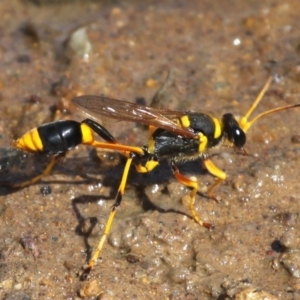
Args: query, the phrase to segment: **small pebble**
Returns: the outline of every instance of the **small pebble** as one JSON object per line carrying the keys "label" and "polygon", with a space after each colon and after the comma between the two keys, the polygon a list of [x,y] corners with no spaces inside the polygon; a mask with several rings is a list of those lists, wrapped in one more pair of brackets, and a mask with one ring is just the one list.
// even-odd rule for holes
{"label": "small pebble", "polygon": [[20,241],[24,249],[28,249],[32,254],[34,258],[37,258],[40,254],[40,252],[36,243],[35,239],[29,236],[24,236],[26,237],[22,237]]}
{"label": "small pebble", "polygon": [[291,142],[297,144],[299,144],[300,142],[300,135],[293,135],[291,138]]}
{"label": "small pebble", "polygon": [[281,245],[288,249],[296,249],[298,245],[298,239],[296,233],[295,234],[294,230],[288,230],[281,236],[280,241]]}
{"label": "small pebble", "polygon": [[79,292],[79,296],[84,298],[87,297],[92,297],[100,295],[102,292],[98,283],[97,280],[93,280],[89,282],[85,282],[81,288],[80,288]]}
{"label": "small pebble", "polygon": [[282,256],[280,260],[280,261],[288,272],[290,273],[292,277],[296,278],[300,278],[300,251],[298,250],[296,251],[291,251],[284,254]]}
{"label": "small pebble", "polygon": [[48,195],[52,193],[52,190],[50,186],[49,185],[45,185],[47,186],[43,186],[40,190],[40,193],[44,196]]}
{"label": "small pebble", "polygon": [[235,295],[235,300],[278,300],[278,298],[271,294],[270,294],[267,292],[260,289],[250,288],[248,288],[244,290]]}

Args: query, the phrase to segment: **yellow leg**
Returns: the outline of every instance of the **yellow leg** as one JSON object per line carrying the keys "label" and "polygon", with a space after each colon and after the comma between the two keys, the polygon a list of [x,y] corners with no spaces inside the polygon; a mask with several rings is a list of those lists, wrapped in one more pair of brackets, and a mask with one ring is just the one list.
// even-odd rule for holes
{"label": "yellow leg", "polygon": [[110,231],[116,212],[117,207],[119,206],[122,200],[122,196],[123,196],[126,185],[130,167],[132,162],[133,157],[129,157],[131,158],[128,158],[125,166],[122,178],[114,204],[113,205],[104,229],[104,231],[96,249],[93,254],[86,267],[84,267],[84,270],[81,276],[81,280],[85,280],[92,269],[100,255],[101,251]]}
{"label": "yellow leg", "polygon": [[217,201],[218,201],[218,198],[212,193],[214,189],[226,179],[226,173],[221,170],[214,165],[211,160],[207,159],[206,158],[203,162],[209,173],[216,177],[217,177],[217,179],[214,184],[211,185],[208,190],[207,193],[209,197]]}
{"label": "yellow leg", "polygon": [[130,152],[135,153],[140,155],[144,155],[145,154],[144,150],[140,147],[130,146],[119,144],[110,143],[104,142],[93,141],[92,143],[87,143],[85,144],[94,147],[103,149],[107,149],[119,151],[124,152]]}
{"label": "yellow leg", "polygon": [[142,173],[147,173],[152,171],[159,163],[157,160],[148,160],[145,165],[144,167],[142,164],[139,164],[135,165],[137,172]]}
{"label": "yellow leg", "polygon": [[202,221],[198,216],[196,212],[194,207],[195,199],[196,194],[198,190],[198,185],[197,181],[192,180],[182,175],[179,171],[177,167],[173,161],[171,165],[173,173],[177,180],[182,184],[190,188],[192,188],[192,190],[190,194],[189,208],[193,219],[197,223],[202,226],[207,228],[211,228],[212,224],[205,222]]}
{"label": "yellow leg", "polygon": [[10,187],[16,188],[19,188],[24,187],[28,185],[36,183],[38,181],[44,177],[46,177],[51,171],[56,163],[63,157],[65,157],[66,153],[62,153],[64,154],[60,154],[53,157],[50,162],[47,166],[45,170],[39,175],[27,181],[22,182],[20,183],[14,184]]}

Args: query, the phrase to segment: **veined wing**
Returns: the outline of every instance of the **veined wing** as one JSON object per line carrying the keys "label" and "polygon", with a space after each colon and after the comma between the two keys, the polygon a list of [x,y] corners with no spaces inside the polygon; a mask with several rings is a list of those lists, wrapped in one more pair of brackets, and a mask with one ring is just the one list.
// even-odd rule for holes
{"label": "veined wing", "polygon": [[140,123],[146,125],[150,125],[164,129],[178,135],[191,138],[195,138],[195,134],[187,128],[182,127],[173,120],[179,117],[185,115],[185,112],[173,110],[153,108],[125,101],[110,98],[102,96],[88,95],[85,95],[76,97],[72,100],[74,104],[84,111],[87,115],[98,119],[100,116],[104,116],[115,119]]}

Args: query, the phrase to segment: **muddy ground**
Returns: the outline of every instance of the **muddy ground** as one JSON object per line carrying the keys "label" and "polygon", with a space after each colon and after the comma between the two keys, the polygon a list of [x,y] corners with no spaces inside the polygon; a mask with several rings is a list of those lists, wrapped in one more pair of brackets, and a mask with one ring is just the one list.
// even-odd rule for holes
{"label": "muddy ground", "polygon": [[[215,191],[221,199],[219,203],[204,196],[206,188],[215,181],[201,166],[200,160],[178,166],[183,174],[196,177],[200,186],[195,206],[202,219],[215,225],[215,230],[206,230],[191,220],[186,200],[189,190],[176,182],[166,160],[150,174],[141,175],[132,169],[122,204],[117,213],[109,238],[93,271],[87,281],[81,282],[77,275],[97,244],[115,197],[124,165],[124,159],[114,152],[98,151],[82,146],[70,152],[65,160],[57,165],[54,171],[41,182],[19,189],[0,187],[0,299],[76,299],[82,297],[96,299],[300,299],[299,190],[300,154],[299,135],[300,109],[294,109],[265,117],[255,124],[247,135],[246,156],[229,149],[220,150],[212,158],[213,162],[228,174],[228,180]],[[300,2],[295,0],[204,1],[33,1],[1,0],[0,5],[0,97],[0,181],[11,184],[30,178],[41,171],[48,158],[13,150],[10,142],[32,128],[49,121],[61,119],[81,120],[86,117],[70,105],[70,99],[79,94],[103,94],[118,99],[149,104],[172,69],[172,83],[160,95],[160,105],[167,108],[211,112],[220,117],[226,112],[244,115],[271,72],[279,74],[255,113],[292,103],[299,103],[300,84],[300,22]],[[132,123],[101,120],[120,142],[132,145],[144,145],[147,141],[147,132],[143,126]]]}

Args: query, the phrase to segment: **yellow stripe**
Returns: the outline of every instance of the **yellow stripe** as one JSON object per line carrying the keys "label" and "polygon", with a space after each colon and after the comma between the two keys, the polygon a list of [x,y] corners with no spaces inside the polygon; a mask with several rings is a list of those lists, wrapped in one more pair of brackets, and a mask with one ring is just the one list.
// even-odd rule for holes
{"label": "yellow stripe", "polygon": [[212,118],[213,122],[214,120],[215,127],[214,138],[219,138],[221,136],[222,130],[222,129],[220,121],[216,118]]}
{"label": "yellow stripe", "polygon": [[201,133],[199,133],[199,152],[202,153],[207,149],[207,145],[208,141],[207,137]]}
{"label": "yellow stripe", "polygon": [[84,123],[81,124],[82,140],[82,144],[87,144],[89,145],[93,143],[94,139],[93,133],[92,129],[86,124]]}
{"label": "yellow stripe", "polygon": [[29,132],[31,139],[32,144],[34,145],[34,149],[36,149],[33,151],[43,151],[44,147],[38,131],[36,127],[35,129],[34,129]]}
{"label": "yellow stripe", "polygon": [[190,121],[188,116],[186,115],[185,115],[181,117],[180,120],[181,123],[184,128],[186,128],[190,127]]}
{"label": "yellow stripe", "polygon": [[153,137],[151,137],[148,142],[148,152],[152,154],[154,154],[155,146],[155,139],[154,141]]}

